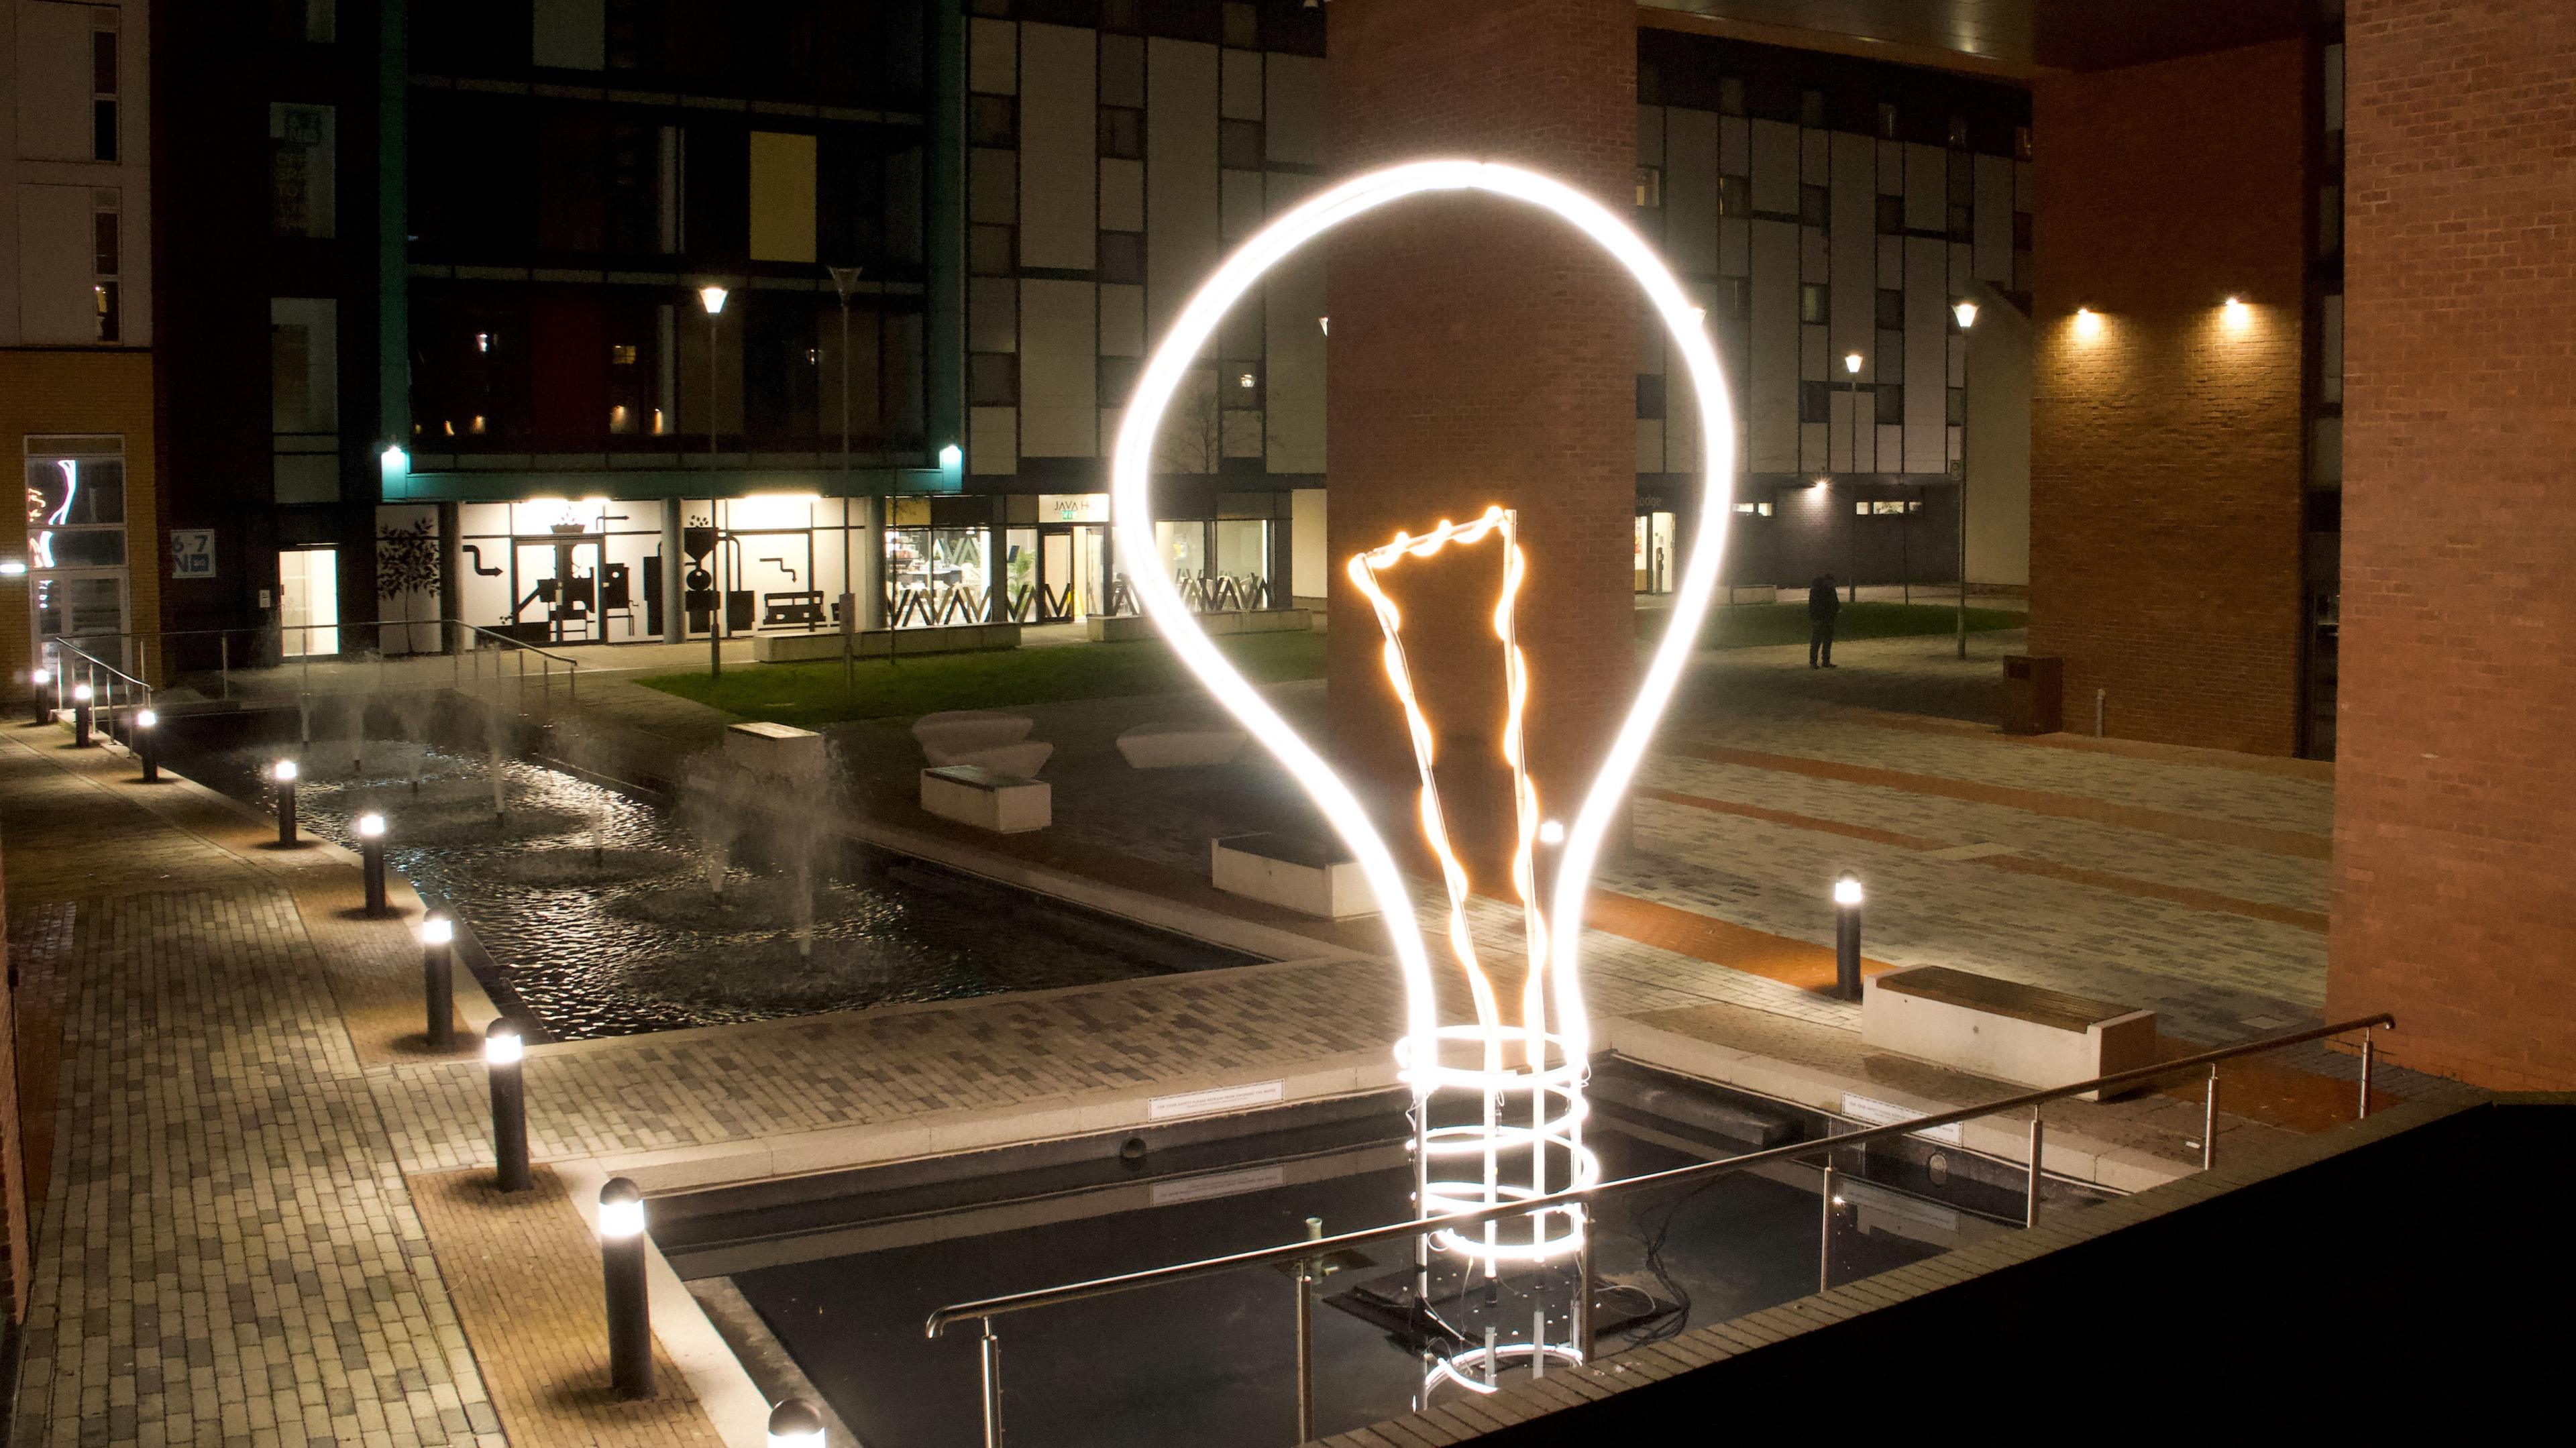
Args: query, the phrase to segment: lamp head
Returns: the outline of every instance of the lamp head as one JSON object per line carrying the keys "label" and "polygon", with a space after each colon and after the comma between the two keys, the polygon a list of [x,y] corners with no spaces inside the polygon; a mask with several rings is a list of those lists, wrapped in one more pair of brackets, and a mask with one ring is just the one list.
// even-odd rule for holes
{"label": "lamp head", "polygon": [[769,1417],[767,1427],[767,1448],[821,1448],[825,1441],[824,1428],[819,1412],[804,1399],[788,1398],[775,1405]]}
{"label": "lamp head", "polygon": [[38,667],[31,670],[29,676],[31,684],[41,687],[51,682],[52,675],[48,669],[42,667]]}
{"label": "lamp head", "polygon": [[424,919],[421,929],[423,944],[446,945],[452,943],[454,936],[453,921],[444,915],[432,913]]}
{"label": "lamp head", "polygon": [[373,840],[382,838],[386,831],[386,819],[381,813],[369,812],[359,815],[354,823],[355,832],[362,839]]}
{"label": "lamp head", "polygon": [[76,684],[73,690],[73,697],[76,702],[86,703],[91,701],[94,696],[94,692],[91,686],[86,683]]}
{"label": "lamp head", "polygon": [[1862,354],[1858,352],[1853,352],[1846,355],[1843,360],[1847,373],[1857,375],[1862,368],[1863,362]]}
{"label": "lamp head", "polygon": [[1863,903],[1863,891],[1861,883],[1854,874],[1845,873],[1836,880],[1833,893],[1834,901],[1838,906],[1855,907]]}
{"label": "lamp head", "polygon": [[729,294],[724,286],[710,284],[699,289],[698,295],[705,313],[712,318],[722,313]]}
{"label": "lamp head", "polygon": [[291,759],[281,759],[274,763],[271,771],[273,779],[278,783],[292,784],[298,777],[299,769],[296,761]]}
{"label": "lamp head", "polygon": [[645,1227],[644,1200],[639,1188],[629,1178],[617,1177],[609,1180],[602,1188],[598,1200],[598,1231],[603,1240],[618,1241],[632,1238],[642,1233]]}
{"label": "lamp head", "polygon": [[1972,327],[1979,309],[1975,301],[1962,299],[1952,309],[1958,325],[1963,331]]}
{"label": "lamp head", "polygon": [[505,1018],[494,1020],[487,1029],[484,1055],[488,1066],[514,1065],[520,1062],[524,1054],[524,1039],[517,1025]]}
{"label": "lamp head", "polygon": [[158,722],[156,711],[147,708],[136,712],[132,721],[135,727],[143,729],[150,729],[156,727]]}

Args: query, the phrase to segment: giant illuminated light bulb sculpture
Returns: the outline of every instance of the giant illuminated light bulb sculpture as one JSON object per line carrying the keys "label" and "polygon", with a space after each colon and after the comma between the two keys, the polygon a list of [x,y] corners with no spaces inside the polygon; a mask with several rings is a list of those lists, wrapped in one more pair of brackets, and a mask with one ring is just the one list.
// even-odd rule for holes
{"label": "giant illuminated light bulb sculpture", "polygon": [[[1531,171],[1495,163],[1437,159],[1395,166],[1341,183],[1281,216],[1230,255],[1175,320],[1139,379],[1116,444],[1112,477],[1115,542],[1139,605],[1201,682],[1297,778],[1361,865],[1386,924],[1406,989],[1406,1030],[1395,1055],[1415,1099],[1415,1160],[1421,1215],[1430,1218],[1581,1187],[1597,1179],[1597,1163],[1582,1142],[1590,1036],[1579,976],[1584,908],[1593,866],[1648,740],[1670,697],[1712,597],[1728,519],[1736,442],[1721,371],[1695,305],[1643,238],[1584,193]],[[1449,899],[1447,938],[1475,1005],[1473,1022],[1441,1022],[1427,946],[1405,876],[1353,790],[1235,669],[1197,624],[1161,562],[1154,534],[1149,478],[1155,441],[1175,392],[1230,308],[1272,267],[1317,236],[1352,218],[1420,192],[1478,190],[1540,208],[1571,225],[1623,265],[1657,309],[1685,366],[1699,412],[1707,480],[1696,534],[1674,601],[1672,621],[1647,666],[1639,692],[1564,834],[1551,881],[1539,880],[1535,843],[1557,833],[1557,821],[1543,820],[1522,752],[1521,726],[1531,681],[1514,638],[1515,604],[1525,569],[1512,512],[1495,506],[1463,525],[1446,521],[1350,559],[1349,575],[1378,613],[1389,679],[1404,710],[1422,777],[1419,816]],[[1492,618],[1504,652],[1506,715],[1501,751],[1512,772],[1518,826],[1512,867],[1529,953],[1518,1022],[1507,1020],[1467,933],[1468,880],[1449,846],[1432,777],[1431,733],[1404,665],[1399,616],[1377,579],[1403,559],[1490,541],[1501,551],[1502,590]],[[1468,1234],[1439,1232],[1436,1243],[1493,1276],[1503,1261],[1548,1262],[1583,1250],[1585,1218],[1570,1205]],[[1465,1125],[1433,1126],[1433,1101],[1447,1092],[1476,1101]],[[1501,1351],[1486,1349],[1480,1384],[1449,1359],[1437,1377],[1488,1390]],[[1538,1360],[1579,1358],[1579,1348],[1532,1341],[1518,1353]],[[1475,1180],[1454,1179],[1461,1166],[1480,1167]]]}

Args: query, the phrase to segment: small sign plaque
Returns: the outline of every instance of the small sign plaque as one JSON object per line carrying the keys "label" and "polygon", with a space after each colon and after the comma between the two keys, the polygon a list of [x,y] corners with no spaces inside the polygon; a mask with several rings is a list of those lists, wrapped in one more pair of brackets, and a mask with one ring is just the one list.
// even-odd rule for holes
{"label": "small sign plaque", "polygon": [[210,579],[216,577],[215,529],[171,529],[170,534],[172,577],[176,579]]}

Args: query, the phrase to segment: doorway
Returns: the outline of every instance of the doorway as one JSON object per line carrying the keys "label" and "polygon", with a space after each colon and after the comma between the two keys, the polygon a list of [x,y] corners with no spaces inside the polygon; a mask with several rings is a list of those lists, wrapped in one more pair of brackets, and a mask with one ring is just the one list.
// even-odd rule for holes
{"label": "doorway", "polygon": [[337,548],[290,549],[279,553],[281,654],[289,658],[338,654]]}

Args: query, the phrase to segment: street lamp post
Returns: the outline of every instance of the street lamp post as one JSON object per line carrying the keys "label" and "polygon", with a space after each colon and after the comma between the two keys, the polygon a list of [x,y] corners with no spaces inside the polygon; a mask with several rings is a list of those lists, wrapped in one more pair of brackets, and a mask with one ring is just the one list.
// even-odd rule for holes
{"label": "street lamp post", "polygon": [[839,621],[843,635],[845,688],[854,688],[854,648],[859,594],[851,570],[852,561],[848,510],[854,500],[849,383],[851,357],[849,336],[850,294],[863,269],[857,266],[834,266],[827,268],[840,300],[840,387],[843,485],[841,536],[843,571]]}
{"label": "street lamp post", "polygon": [[431,1049],[442,1052],[455,1049],[452,962],[453,922],[443,914],[430,914],[423,922],[421,929],[426,1037]]}
{"label": "street lamp post", "polygon": [[369,812],[360,815],[354,822],[354,832],[359,842],[362,870],[364,913],[370,917],[382,917],[388,913],[385,858],[386,819],[381,813]]}
{"label": "street lamp post", "polygon": [[294,759],[280,759],[273,764],[272,775],[278,794],[276,810],[279,846],[284,849],[298,845],[297,826],[296,781],[300,770]]}
{"label": "street lamp post", "polygon": [[[1857,378],[1865,360],[1860,352],[1854,351],[1844,356],[1844,365],[1850,378],[1849,387],[1852,399],[1852,463],[1855,476],[1860,470],[1860,457],[1858,443],[1860,432],[1860,396]],[[1857,545],[1859,537],[1858,525],[1848,525],[1852,537],[1850,575],[1847,581],[1847,601],[1857,603]]]}
{"label": "street lamp post", "polygon": [[148,708],[137,711],[132,717],[131,728],[135,749],[142,771],[142,783],[159,783],[157,748],[157,712]]}
{"label": "street lamp post", "polygon": [[601,1247],[612,1391],[622,1399],[652,1398],[654,1372],[649,1308],[644,1198],[635,1183],[623,1176],[609,1179],[598,1196],[598,1229]]}
{"label": "street lamp post", "polygon": [[[1969,370],[1963,354],[1962,369],[1961,453],[1958,516],[1959,543],[1958,596],[1956,620],[1956,657],[1963,661],[1967,658],[1966,625],[1968,586],[1968,450],[1968,402]],[[1972,327],[1978,311],[1975,301],[1963,299],[1953,306],[1953,313],[1964,339]]]}
{"label": "street lamp post", "polygon": [[1861,942],[1863,891],[1860,881],[1854,874],[1847,872],[1838,877],[1833,890],[1836,924],[1836,996],[1847,1001],[1857,1001],[1862,997]]}
{"label": "street lamp post", "polygon": [[85,682],[73,686],[74,746],[80,748],[90,747],[94,713],[94,691],[91,685]]}
{"label": "street lamp post", "polygon": [[40,666],[30,670],[28,677],[31,686],[32,722],[39,726],[52,722],[51,712],[47,705],[47,692],[52,680],[51,671]]}
{"label": "street lamp post", "polygon": [[709,325],[709,391],[707,406],[710,446],[709,490],[711,531],[715,545],[710,557],[710,582],[714,596],[710,613],[710,679],[721,678],[721,646],[727,601],[722,574],[723,553],[718,491],[715,475],[719,436],[718,405],[720,374],[718,323],[729,293],[723,286],[710,284],[699,289],[698,295]]}
{"label": "street lamp post", "polygon": [[530,1190],[532,1183],[529,1159],[523,1072],[524,1038],[518,1026],[505,1017],[491,1022],[484,1041],[490,1099],[497,1188],[504,1193]]}

